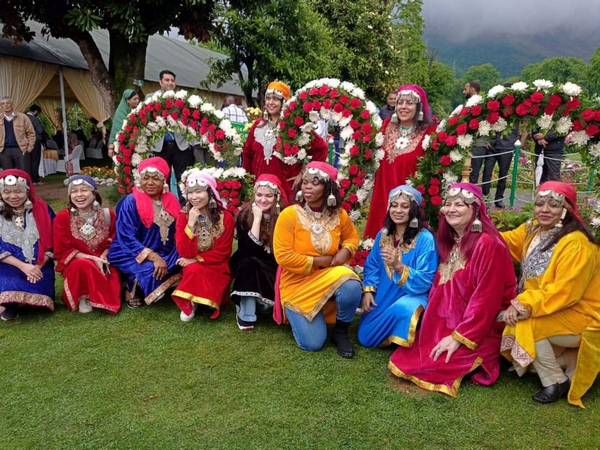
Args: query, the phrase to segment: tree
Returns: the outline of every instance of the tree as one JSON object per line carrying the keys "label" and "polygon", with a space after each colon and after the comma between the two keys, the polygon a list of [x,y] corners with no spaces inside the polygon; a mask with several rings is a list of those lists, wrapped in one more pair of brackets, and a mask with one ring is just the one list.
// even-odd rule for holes
{"label": "tree", "polygon": [[236,10],[232,10],[225,6],[219,9],[217,15],[220,18],[213,38],[217,46],[224,49],[230,58],[212,61],[211,71],[205,83],[222,84],[230,79],[233,72],[237,74],[248,104],[254,104],[253,91],[258,90],[258,99],[262,103],[267,84],[276,78],[298,88],[312,79],[337,75],[337,68],[331,55],[334,43],[324,20],[310,8],[306,0],[273,0],[243,6]]}
{"label": "tree", "polygon": [[498,70],[490,63],[479,65],[469,67],[463,75],[461,79],[463,85],[472,80],[478,81],[481,85],[481,89],[484,93],[492,87],[501,83],[502,78]]}
{"label": "tree", "polygon": [[586,79],[588,87],[591,93],[595,95],[600,95],[600,47],[598,47],[593,54],[590,59],[589,64],[587,67],[587,74]]}
{"label": "tree", "polygon": [[[3,37],[13,37],[15,42],[30,41],[35,35],[26,25],[27,20],[34,20],[44,25],[42,33],[58,38],[68,38],[73,40],[79,47],[88,65],[92,79],[103,99],[113,112],[120,93],[136,79],[143,79],[149,35],[167,32],[173,27],[179,28],[181,34],[189,39],[194,38],[204,41],[208,39],[211,28],[211,17],[214,6],[213,0],[137,0],[130,1],[116,0],[49,0],[39,1],[5,0],[6,5],[0,8],[0,20],[3,24]],[[110,53],[107,67],[93,38],[91,32],[99,28],[108,30],[109,35]],[[235,7],[235,1],[227,3]]]}
{"label": "tree", "polygon": [[572,82],[587,87],[587,69],[584,61],[574,57],[555,57],[548,58],[538,63],[530,64],[524,67],[521,73],[521,77],[524,81],[531,82],[537,79],[545,79],[557,83]]}
{"label": "tree", "polygon": [[429,53],[428,74],[427,81],[424,86],[427,93],[430,105],[435,115],[440,116],[447,116],[452,109],[450,98],[454,89],[455,83],[455,77],[451,68],[445,64],[435,60],[435,52]]}

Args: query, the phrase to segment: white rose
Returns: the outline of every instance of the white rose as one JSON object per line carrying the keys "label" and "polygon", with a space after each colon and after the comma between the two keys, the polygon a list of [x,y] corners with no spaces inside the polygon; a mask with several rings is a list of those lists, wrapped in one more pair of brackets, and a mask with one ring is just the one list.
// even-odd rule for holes
{"label": "white rose", "polygon": [[368,100],[367,99],[366,105],[366,109],[371,115],[376,114],[377,110],[377,108],[375,104],[372,101]]}
{"label": "white rose", "polygon": [[226,116],[225,115],[222,111],[218,110],[216,110],[215,112],[214,110],[214,114],[218,119],[222,119]]}
{"label": "white rose", "polygon": [[348,126],[347,126],[343,128],[340,133],[340,138],[345,142],[351,138],[354,131],[353,131],[352,127]]}
{"label": "white rose", "polygon": [[497,122],[492,125],[492,131],[499,132],[500,132],[504,131],[507,127],[507,122],[503,118],[499,118]]}
{"label": "white rose", "polygon": [[519,92],[523,92],[527,90],[528,86],[529,85],[525,82],[516,82],[511,85],[511,89],[514,91]]}
{"label": "white rose", "polygon": [[314,123],[318,122],[321,118],[319,112],[317,111],[311,110],[309,113],[309,120]]}
{"label": "white rose", "polygon": [[331,110],[321,107],[320,111],[319,112],[321,117],[325,120],[329,120],[331,117]]}
{"label": "white rose", "polygon": [[555,128],[556,132],[561,135],[565,135],[568,134],[571,129],[572,125],[572,120],[568,117],[561,117],[557,122]]}
{"label": "white rose", "polygon": [[188,102],[190,106],[190,107],[194,108],[198,108],[197,107],[202,101],[201,97],[197,95],[193,95],[188,98]]}
{"label": "white rose", "polygon": [[492,99],[496,98],[497,95],[502,93],[505,91],[505,87],[502,85],[498,85],[493,87],[488,91],[487,96],[487,97]]}
{"label": "white rose", "polygon": [[341,83],[339,79],[329,79],[328,81],[328,85],[333,89],[337,89]]}
{"label": "white rose", "polygon": [[352,95],[362,100],[364,100],[365,96],[365,94],[363,90],[357,87],[354,87],[354,88],[351,92]]}
{"label": "white rose", "polygon": [[376,134],[375,138],[375,142],[378,147],[382,145],[384,141],[384,137],[383,133],[380,132]]}
{"label": "white rose", "polygon": [[180,99],[184,99],[187,97],[188,93],[186,90],[181,90],[176,93],[175,94],[175,98]]}
{"label": "white rose", "polygon": [[305,133],[310,134],[314,129],[314,124],[311,122],[307,122],[301,126],[300,129],[303,133]]}
{"label": "white rose", "polygon": [[450,116],[454,116],[458,115],[463,108],[464,106],[461,104],[454,109],[450,115]]}
{"label": "white rose", "polygon": [[345,127],[349,124],[352,119],[352,117],[343,117],[338,123],[340,127]]}
{"label": "white rose", "polygon": [[449,154],[450,157],[453,162],[458,162],[462,160],[464,156],[462,152],[458,150],[452,150]]}
{"label": "white rose", "polygon": [[371,119],[372,119],[373,124],[377,129],[381,129],[383,121],[382,120],[380,116],[376,114],[377,115],[373,115]]}
{"label": "white rose", "polygon": [[553,115],[544,114],[539,118],[538,118],[536,122],[539,128],[544,131],[550,130],[553,124]]}
{"label": "white rose", "polygon": [[429,148],[431,139],[430,135],[426,135],[423,140],[422,142],[422,146],[423,150],[427,150]]}
{"label": "white rose", "polygon": [[471,107],[479,104],[482,103],[483,99],[484,98],[480,95],[474,95],[468,99],[465,105],[465,107]]}
{"label": "white rose", "polygon": [[537,91],[542,90],[546,91],[550,89],[554,86],[552,82],[548,80],[542,79],[538,79],[533,82],[533,85],[539,90]]}
{"label": "white rose", "polygon": [[172,90],[168,90],[162,94],[163,98],[173,98],[175,96],[175,92]]}
{"label": "white rose", "polygon": [[142,159],[141,155],[139,153],[135,153],[132,155],[131,162],[132,160],[132,165],[137,166],[141,163]]}
{"label": "white rose", "polygon": [[342,118],[343,117],[341,112],[333,112],[331,116],[331,118],[337,125]]}
{"label": "white rose", "polygon": [[571,97],[576,97],[580,95],[582,91],[582,88],[576,84],[569,82],[568,82],[563,85],[562,84],[561,90],[567,95]]}
{"label": "white rose", "polygon": [[215,111],[215,107],[210,103],[206,102],[208,103],[203,103],[200,108],[201,111],[206,113],[207,112],[211,112]]}
{"label": "white rose", "polygon": [[225,132],[233,128],[231,122],[228,118],[224,118],[219,124],[219,128],[220,128]]}
{"label": "white rose", "polygon": [[478,131],[479,135],[482,136],[489,136],[490,132],[491,132],[492,126],[487,120],[483,120],[479,122]]}
{"label": "white rose", "polygon": [[469,134],[464,134],[466,135],[458,136],[457,141],[458,145],[462,148],[467,149],[471,147],[473,143],[473,136]]}
{"label": "white rose", "polygon": [[380,149],[375,153],[375,157],[376,161],[381,161],[385,156],[385,151],[381,149]]}
{"label": "white rose", "polygon": [[298,141],[298,145],[299,147],[303,147],[309,144],[310,140],[310,136],[308,134],[304,133],[299,137]]}

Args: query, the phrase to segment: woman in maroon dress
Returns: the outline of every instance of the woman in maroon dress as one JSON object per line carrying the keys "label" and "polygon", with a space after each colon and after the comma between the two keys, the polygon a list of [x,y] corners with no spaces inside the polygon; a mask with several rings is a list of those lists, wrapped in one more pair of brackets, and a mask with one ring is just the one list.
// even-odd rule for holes
{"label": "woman in maroon dress", "polygon": [[436,130],[432,122],[430,109],[425,91],[419,85],[403,85],[397,90],[396,105],[396,112],[389,118],[384,121],[382,128],[384,135],[383,149],[385,150],[385,155],[375,175],[374,186],[368,220],[365,229],[364,236],[374,239],[382,228],[387,212],[388,193],[397,186],[406,184],[407,178],[416,174],[418,158],[424,155],[422,144],[424,137]]}
{"label": "woman in maroon dress", "polygon": [[498,314],[509,306],[516,293],[516,281],[509,250],[487,215],[480,187],[466,183],[457,183],[452,185],[448,191],[442,211],[446,219],[440,221],[437,237],[440,262],[429,297],[429,304],[424,314],[422,323],[412,348],[399,347],[390,358],[389,367],[394,375],[408,380],[425,389],[456,396],[463,377],[473,371],[471,379],[476,384],[491,385],[498,379],[500,364],[500,344],[504,323],[496,321]]}
{"label": "woman in maroon dress", "polygon": [[85,313],[91,312],[93,308],[103,309],[111,314],[116,314],[121,307],[119,274],[115,268],[109,265],[107,258],[109,247],[115,236],[115,212],[107,208],[101,208],[101,199],[98,193],[96,184],[91,177],[80,175],[70,177],[68,186],[69,206],[57,215],[54,222],[54,252],[57,262],[56,271],[62,274],[65,280],[62,298],[68,309]]}
{"label": "woman in maroon dress", "polygon": [[[290,100],[290,87],[279,81],[269,83],[265,96],[265,108],[264,117],[257,120],[251,128],[243,148],[242,159],[242,166],[248,172],[258,177],[263,174],[272,174],[279,178],[287,189],[286,196],[291,199],[292,190],[301,182],[300,174],[303,164],[288,165],[276,156],[277,148],[278,124],[284,101]],[[328,153],[328,145],[324,140],[313,132],[313,139],[308,150],[308,155],[312,156],[312,161],[326,161]]]}

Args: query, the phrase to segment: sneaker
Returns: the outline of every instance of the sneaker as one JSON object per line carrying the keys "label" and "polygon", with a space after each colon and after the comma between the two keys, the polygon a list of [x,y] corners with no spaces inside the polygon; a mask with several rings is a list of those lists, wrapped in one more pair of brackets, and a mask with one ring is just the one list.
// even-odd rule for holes
{"label": "sneaker", "polygon": [[10,321],[14,320],[18,318],[18,307],[15,305],[6,305],[4,311],[0,314],[0,318],[4,321]]}
{"label": "sneaker", "polygon": [[180,320],[184,322],[188,322],[192,320],[195,316],[196,307],[197,307],[196,303],[192,302],[192,311],[190,315],[185,314],[183,311],[181,311],[180,316]]}
{"label": "sneaker", "polygon": [[238,328],[243,331],[249,331],[254,329],[254,323],[252,322],[248,322],[241,319],[236,314],[236,319]]}
{"label": "sneaker", "polygon": [[88,298],[83,298],[79,300],[79,312],[82,313],[89,313],[93,311],[93,309]]}

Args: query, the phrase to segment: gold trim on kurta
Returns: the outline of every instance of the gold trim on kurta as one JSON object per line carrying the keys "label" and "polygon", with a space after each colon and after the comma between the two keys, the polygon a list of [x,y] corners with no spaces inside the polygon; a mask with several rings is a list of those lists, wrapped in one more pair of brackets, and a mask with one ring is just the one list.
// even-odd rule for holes
{"label": "gold trim on kurta", "polygon": [[64,263],[64,266],[67,266],[71,261],[79,252],[80,251],[74,250],[65,258],[63,265]]}
{"label": "gold trim on kurta", "polygon": [[349,250],[351,255],[352,258],[356,252],[358,248],[356,245],[352,244],[346,244],[341,248],[345,248]]}
{"label": "gold trim on kurta", "polygon": [[363,289],[363,293],[376,293],[376,287],[372,286],[365,286]]}
{"label": "gold trim on kurta", "polygon": [[416,333],[416,328],[422,312],[424,311],[424,306],[419,306],[415,311],[410,321],[408,335],[406,339],[396,336],[390,336],[379,345],[379,347],[384,347],[388,346],[393,343],[394,344],[405,347],[410,347],[413,345]]}
{"label": "gold trim on kurta", "polygon": [[420,379],[415,376],[406,374],[402,371],[389,360],[388,369],[396,376],[412,382],[422,388],[431,391],[440,392],[452,397],[456,397],[458,394],[458,390],[464,377],[479,367],[482,363],[482,357],[477,357],[471,369],[465,374],[454,380],[453,384],[450,388],[444,384],[434,384]]}
{"label": "gold trim on kurta", "polygon": [[397,284],[400,286],[404,286],[408,279],[410,271],[410,269],[408,266],[404,265],[402,271],[401,278]]}
{"label": "gold trim on kurta", "polygon": [[66,296],[69,303],[74,311],[79,311],[79,302],[83,299],[88,299],[90,302],[90,306],[97,309],[103,309],[112,312],[117,313],[119,310],[119,308],[112,308],[102,304],[96,303],[91,301],[89,295],[83,295],[78,298],[76,303],[68,284],[66,277],[64,283],[64,292]]}
{"label": "gold trim on kurta", "polygon": [[511,305],[517,309],[518,313],[524,316],[525,318],[529,318],[531,315],[531,311],[516,298],[512,300],[511,301]]}
{"label": "gold trim on kurta", "polygon": [[294,205],[298,221],[303,229],[310,232],[311,243],[315,251],[322,255],[328,254],[332,246],[333,240],[331,232],[340,225],[340,214],[331,215],[326,209],[323,213],[318,213],[308,209],[308,210],[298,205]]}
{"label": "gold trim on kurta", "polygon": [[464,345],[471,350],[476,350],[478,346],[478,344],[465,337],[456,331],[452,331],[452,336],[455,340]]}
{"label": "gold trim on kurta", "polygon": [[301,315],[311,322],[314,318],[320,311],[325,304],[334,294],[341,286],[344,283],[349,280],[356,280],[360,282],[360,278],[355,274],[349,274],[341,276],[335,283],[333,283],[330,287],[321,297],[315,304],[315,305],[311,311],[306,312],[297,307],[293,306],[288,302],[284,302],[283,307],[288,309],[297,314]]}
{"label": "gold trim on kurta", "polygon": [[200,255],[197,255],[195,258],[197,261],[201,263],[205,261],[204,260]]}
{"label": "gold trim on kurta", "polygon": [[195,235],[191,230],[187,224],[184,229],[186,236],[191,240],[193,240],[195,237]]}
{"label": "gold trim on kurta", "polygon": [[311,273],[313,267],[314,261],[314,257],[310,256],[307,256],[307,258],[304,270],[304,275],[307,275]]}
{"label": "gold trim on kurta", "polygon": [[147,305],[149,305],[158,300],[164,295],[165,291],[174,285],[180,282],[182,277],[181,272],[170,277],[157,288],[153,292],[146,296],[144,300]]}
{"label": "gold trim on kurta", "polygon": [[179,290],[175,290],[172,295],[183,298],[183,299],[188,300],[194,303],[202,304],[213,308],[218,310],[220,307],[218,304],[211,300],[203,297],[199,297],[189,293]]}
{"label": "gold trim on kurta", "polygon": [[148,256],[152,251],[152,250],[148,248],[144,248],[135,258],[137,263],[140,264],[145,261]]}
{"label": "gold trim on kurta", "polygon": [[440,274],[439,285],[445,284],[446,282],[451,281],[455,273],[460,270],[464,269],[466,265],[466,261],[460,250],[460,248],[457,244],[450,253],[448,261],[440,264],[438,270]]}
{"label": "gold trim on kurta", "polygon": [[3,306],[4,303],[14,303],[25,304],[38,307],[45,307],[54,312],[54,301],[48,296],[41,294],[34,294],[22,291],[5,291],[0,293],[0,314],[6,309]]}

